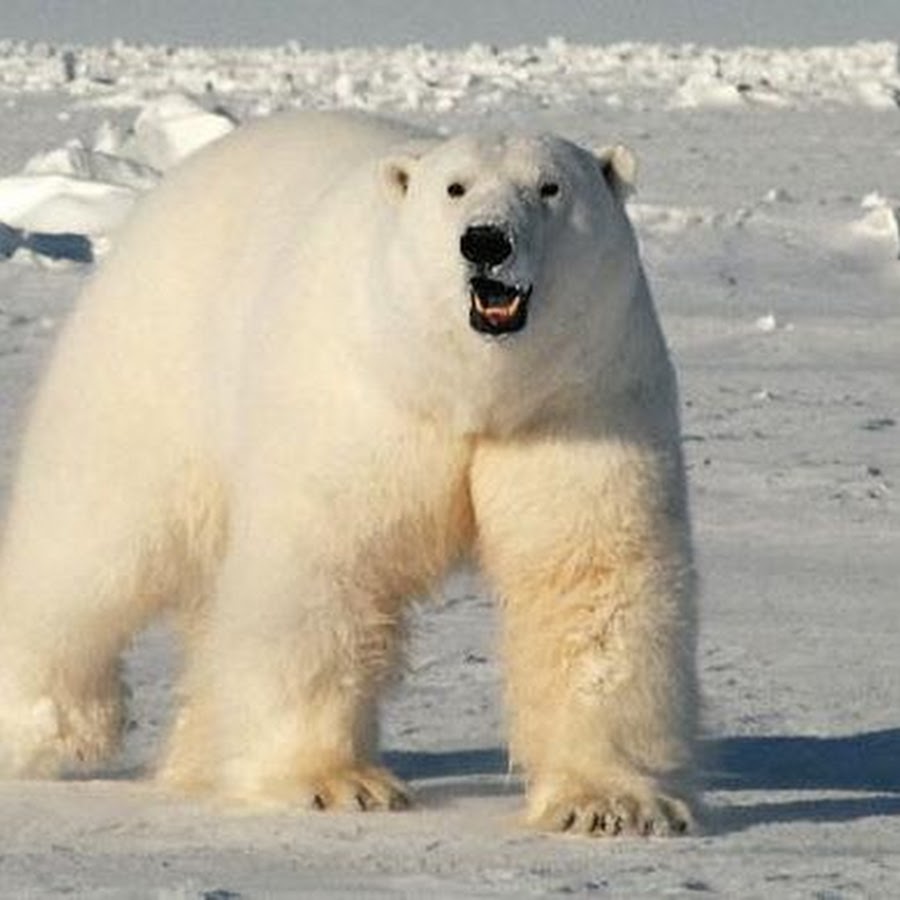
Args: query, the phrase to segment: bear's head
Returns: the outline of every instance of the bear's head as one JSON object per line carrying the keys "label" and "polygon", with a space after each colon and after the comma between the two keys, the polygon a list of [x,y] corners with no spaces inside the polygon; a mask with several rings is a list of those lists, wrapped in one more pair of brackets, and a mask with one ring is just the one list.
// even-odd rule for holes
{"label": "bear's head", "polygon": [[469,324],[473,330],[492,337],[516,334],[527,327],[530,307],[552,304],[568,271],[583,290],[593,274],[608,270],[609,258],[620,258],[629,230],[623,221],[622,201],[633,185],[635,159],[625,147],[615,146],[594,154],[554,136],[508,138],[501,135],[465,135],[422,151],[393,157],[383,162],[382,173],[390,199],[399,206],[394,247],[405,254],[404,270],[412,263],[420,279],[441,278],[432,295],[446,294],[450,285],[463,287]]}
{"label": "bear's head", "polygon": [[546,372],[553,366],[561,379],[584,379],[614,352],[623,332],[623,320],[637,290],[640,268],[636,244],[623,204],[632,186],[636,162],[630,152],[619,145],[596,154],[555,136],[513,136],[502,134],[475,134],[422,143],[380,161],[378,169],[387,243],[378,278],[387,278],[380,311],[417,343],[443,347],[444,357],[471,373],[471,381],[517,387],[535,394],[529,382],[537,368]]}

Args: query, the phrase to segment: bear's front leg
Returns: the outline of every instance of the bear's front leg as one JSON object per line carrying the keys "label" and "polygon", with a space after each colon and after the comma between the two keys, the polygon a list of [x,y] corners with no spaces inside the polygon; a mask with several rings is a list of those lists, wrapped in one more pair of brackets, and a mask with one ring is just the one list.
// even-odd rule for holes
{"label": "bear's front leg", "polygon": [[690,827],[691,815],[684,796],[696,721],[695,619],[688,525],[679,451],[617,440],[548,437],[482,444],[475,457],[472,488],[480,552],[485,571],[499,589],[504,607],[504,635],[513,762],[525,771],[529,821],[544,829],[597,835],[682,833]]}

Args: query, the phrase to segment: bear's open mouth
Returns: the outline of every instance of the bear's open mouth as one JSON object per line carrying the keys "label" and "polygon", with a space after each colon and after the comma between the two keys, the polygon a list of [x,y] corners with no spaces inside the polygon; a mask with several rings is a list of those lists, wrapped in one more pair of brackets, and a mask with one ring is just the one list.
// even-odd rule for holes
{"label": "bear's open mouth", "polygon": [[470,279],[470,325],[477,331],[491,335],[498,335],[517,332],[526,325],[528,313],[528,304],[532,290],[531,286],[510,285],[493,279],[479,276]]}

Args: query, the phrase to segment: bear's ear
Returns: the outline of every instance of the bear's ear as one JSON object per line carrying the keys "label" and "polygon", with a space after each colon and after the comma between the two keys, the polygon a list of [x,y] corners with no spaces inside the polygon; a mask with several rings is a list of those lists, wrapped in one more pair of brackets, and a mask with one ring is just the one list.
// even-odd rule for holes
{"label": "bear's ear", "polygon": [[637,160],[633,152],[624,145],[619,144],[599,150],[596,155],[600,163],[602,174],[613,193],[623,203],[635,190],[637,167]]}
{"label": "bear's ear", "polygon": [[393,156],[382,161],[380,165],[380,174],[383,185],[391,199],[398,200],[403,198],[408,192],[411,175],[417,161],[414,156]]}

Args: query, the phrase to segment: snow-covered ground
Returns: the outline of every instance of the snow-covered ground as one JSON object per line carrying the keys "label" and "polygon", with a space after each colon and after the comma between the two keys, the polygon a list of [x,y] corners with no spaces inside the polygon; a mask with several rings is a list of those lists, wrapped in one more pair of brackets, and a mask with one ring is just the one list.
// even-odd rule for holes
{"label": "snow-covered ground", "polygon": [[[0,42],[0,218],[18,234],[65,232],[85,236],[100,255],[123,208],[198,137],[230,126],[167,94],[190,92],[203,107],[243,119],[288,106],[356,106],[455,127],[548,128],[592,144],[623,140],[640,154],[640,190],[631,207],[681,377],[684,426],[703,588],[700,662],[706,700],[707,808],[701,835],[683,839],[594,841],[533,835],[516,823],[520,786],[506,775],[492,602],[473,574],[459,572],[419,615],[409,673],[384,712],[387,759],[416,788],[417,809],[405,814],[242,816],[161,795],[142,779],[165,727],[174,661],[165,630],[148,631],[129,655],[135,720],[123,759],[100,780],[0,784],[0,896],[223,897],[300,893],[338,897],[598,896],[900,897],[900,239],[900,80],[895,43],[803,50],[731,50],[645,45],[578,47],[559,41],[518,49],[301,51],[137,48],[121,45],[73,51]],[[39,249],[10,246],[11,258],[0,262],[0,507],[7,492],[24,408],[52,341],[91,265],[53,260]]]}

